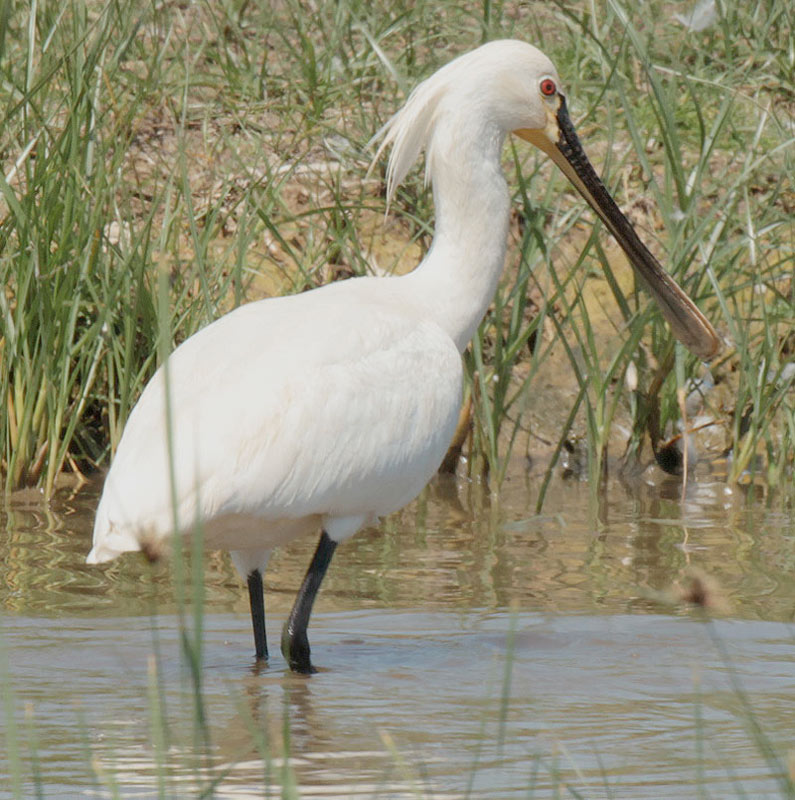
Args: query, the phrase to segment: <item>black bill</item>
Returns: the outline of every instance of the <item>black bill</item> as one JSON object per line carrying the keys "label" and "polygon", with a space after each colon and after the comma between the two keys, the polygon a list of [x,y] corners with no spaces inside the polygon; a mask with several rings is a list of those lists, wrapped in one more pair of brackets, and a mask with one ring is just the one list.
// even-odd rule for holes
{"label": "black bill", "polygon": [[[556,116],[556,126],[550,125],[547,131],[523,129],[515,132],[536,145],[551,157],[602,220],[625,252],[630,262],[659,306],[673,333],[690,351],[706,361],[711,360],[720,349],[720,341],[714,328],[693,302],[659,263],[639,238],[631,224],[618,207],[591,165],[579,141],[567,111],[565,97],[558,95],[559,104]],[[553,127],[557,127],[557,140],[553,141],[547,132]]]}

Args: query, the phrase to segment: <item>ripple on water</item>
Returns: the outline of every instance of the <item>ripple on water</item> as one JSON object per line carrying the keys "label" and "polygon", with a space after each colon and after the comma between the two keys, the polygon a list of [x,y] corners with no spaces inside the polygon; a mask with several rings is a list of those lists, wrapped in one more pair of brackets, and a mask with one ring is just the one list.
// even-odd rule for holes
{"label": "ripple on water", "polygon": [[[246,597],[225,555],[206,559],[202,687],[211,748],[199,758],[195,745],[191,680],[182,660],[174,578],[168,563],[150,569],[135,555],[101,568],[85,566],[96,494],[87,493],[52,511],[26,507],[9,513],[0,547],[5,579],[0,585],[0,665],[5,661],[24,755],[28,752],[26,712],[32,717],[48,797],[85,796],[115,773],[127,796],[151,797],[161,776],[152,725],[154,697],[169,720],[166,779],[177,797],[217,777],[217,797],[260,797],[269,780],[275,797],[287,764],[296,774],[303,796],[348,797],[503,797],[547,796],[558,789],[590,797],[691,798],[698,783],[712,796],[782,796],[752,726],[758,723],[776,755],[786,762],[795,703],[794,634],[788,622],[795,606],[793,524],[788,514],[774,508],[744,505],[703,487],[683,506],[674,492],[668,499],[650,488],[615,488],[594,510],[586,487],[563,484],[551,491],[543,515],[534,514],[534,492],[514,484],[498,506],[460,485],[457,495],[435,493],[339,547],[309,632],[320,673],[309,680],[288,673],[277,651],[266,671],[252,673]],[[266,579],[270,646],[276,651],[278,632],[315,543],[300,542],[274,555]],[[707,624],[671,602],[671,587],[695,568],[711,576],[729,599],[729,618]],[[160,692],[150,691],[155,662]]]}

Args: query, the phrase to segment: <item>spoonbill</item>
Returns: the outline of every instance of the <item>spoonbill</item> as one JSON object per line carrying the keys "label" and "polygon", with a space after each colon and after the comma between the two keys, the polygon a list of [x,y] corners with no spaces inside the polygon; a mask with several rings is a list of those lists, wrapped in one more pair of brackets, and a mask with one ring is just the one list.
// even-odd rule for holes
{"label": "spoonbill", "polygon": [[448,63],[414,89],[402,109],[383,127],[377,158],[390,146],[386,196],[390,198],[423,149],[426,155],[426,177],[433,187],[436,227],[431,247],[414,271],[401,277],[354,277],[296,295],[265,299],[236,308],[181,343],[153,376],[131,413],[107,476],[97,511],[89,563],[105,562],[128,550],[157,556],[175,533],[186,538],[200,525],[206,548],[227,549],[248,589],[257,660],[267,658],[262,576],[272,549],[302,535],[320,532],[319,542],[284,628],[280,647],[292,671],[313,673],[307,629],[313,603],[337,545],[363,527],[411,502],[436,472],[454,433],[462,400],[462,355],[494,294],[505,260],[510,200],[500,161],[505,138],[511,132],[535,145],[551,157],[618,240],[678,338],[700,358],[708,360],[719,350],[719,338],[706,318],[647,250],[592,168],[575,133],[556,69],[546,55],[526,42],[507,40],[490,42]]}

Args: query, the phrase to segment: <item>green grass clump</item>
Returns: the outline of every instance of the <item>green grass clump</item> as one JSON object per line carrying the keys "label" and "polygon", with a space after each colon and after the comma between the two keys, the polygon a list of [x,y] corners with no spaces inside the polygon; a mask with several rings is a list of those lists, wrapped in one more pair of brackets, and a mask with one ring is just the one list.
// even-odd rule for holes
{"label": "green grass clump", "polygon": [[[657,3],[632,8],[608,1],[591,17],[591,8],[560,2],[549,13],[556,23],[554,59],[567,82],[573,115],[589,152],[643,236],[725,337],[727,346],[712,367],[716,390],[706,393],[698,413],[724,433],[714,454],[730,455],[729,481],[760,470],[771,487],[791,480],[795,453],[791,404],[793,299],[793,135],[791,120],[795,91],[792,79],[795,51],[790,10],[779,3],[767,8],[719,10],[717,23],[703,32],[686,31]],[[646,439],[655,447],[683,423],[680,398],[702,377],[703,367],[673,342],[643,294],[623,285],[620,263],[603,236],[587,230],[593,215],[567,207],[556,218],[530,222],[537,235],[520,230],[518,241],[522,259],[518,274],[509,270],[505,297],[524,291],[527,269],[544,293],[535,321],[547,319],[561,339],[558,349],[575,379],[558,419],[555,455],[572,436],[586,440],[590,478],[603,476],[618,420],[630,433],[622,445],[626,465],[636,464]],[[487,467],[504,474],[505,442],[514,442],[536,372],[550,374],[561,367],[543,361],[554,348],[539,337],[520,381],[514,361],[517,328],[498,300],[480,332],[485,339],[498,342],[489,363],[477,363],[478,385],[494,387],[481,401],[480,426],[488,432]],[[548,208],[558,204],[547,185],[525,165],[519,183],[525,221],[542,213],[527,197]],[[579,246],[568,262],[554,251],[579,230]],[[591,299],[601,283],[612,300],[602,314]],[[508,419],[510,432],[499,449],[493,446]],[[563,179],[555,176],[555,187],[570,192]],[[624,386],[629,369],[634,389]]]}
{"label": "green grass clump", "polygon": [[[49,495],[63,469],[79,473],[106,463],[140,391],[165,350],[238,303],[268,294],[297,291],[348,275],[413,266],[432,235],[433,205],[417,174],[402,187],[386,229],[379,169],[368,179],[368,141],[413,85],[454,55],[489,39],[513,35],[541,45],[558,64],[585,147],[645,238],[731,342],[713,370],[721,390],[706,395],[704,412],[724,431],[721,449],[733,455],[730,480],[756,469],[777,486],[792,477],[795,428],[791,407],[793,272],[792,112],[795,99],[792,12],[784,2],[718,9],[716,22],[701,33],[685,29],[659,1],[632,8],[608,1],[592,7],[560,1],[529,11],[519,4],[344,2],[309,8],[297,0],[184,6],[132,0],[75,0],[59,5],[36,0],[24,6],[6,3],[0,16],[0,68],[4,124],[0,139],[0,264],[5,286],[0,317],[0,435],[5,489],[40,484]],[[551,460],[575,437],[586,440],[591,477],[602,475],[611,453],[638,460],[649,437],[655,446],[681,423],[679,396],[701,375],[700,364],[677,348],[642,293],[626,282],[607,238],[561,178],[528,147],[511,150],[516,214],[506,278],[467,358],[473,426],[464,447],[472,473],[489,473],[496,486],[511,466],[510,453],[545,451]],[[538,423],[533,390],[565,362],[568,379],[546,428]],[[168,314],[157,300],[161,285],[169,288]],[[593,287],[601,284],[603,309],[595,312]],[[627,373],[638,376],[633,391],[624,388]]]}

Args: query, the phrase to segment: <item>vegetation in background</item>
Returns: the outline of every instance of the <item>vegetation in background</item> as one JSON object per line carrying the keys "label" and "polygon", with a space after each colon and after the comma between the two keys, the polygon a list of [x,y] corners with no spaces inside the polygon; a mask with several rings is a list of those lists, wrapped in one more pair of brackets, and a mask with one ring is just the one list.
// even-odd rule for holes
{"label": "vegetation in background", "polygon": [[[793,405],[793,112],[795,108],[795,47],[791,10],[785,2],[716,5],[715,23],[697,32],[673,18],[674,7],[659,1],[626,8],[616,2],[537,4],[485,3],[475,12],[469,3],[203,3],[6,1],[0,13],[0,76],[4,123],[0,137],[0,265],[5,287],[0,306],[0,464],[6,490],[40,484],[49,495],[62,471],[86,472],[107,462],[134,402],[157,365],[158,341],[172,346],[237,303],[267,295],[298,291],[349,275],[411,269],[431,240],[433,208],[418,170],[401,189],[385,223],[381,163],[368,178],[370,138],[415,83],[455,55],[489,39],[513,36],[539,44],[554,59],[565,82],[573,116],[590,157],[650,245],[726,336],[727,347],[709,372],[673,342],[642,291],[637,291],[609,238],[544,157],[520,143],[505,149],[516,211],[505,279],[467,359],[472,427],[462,447],[470,472],[502,480],[514,454],[553,459],[580,440],[586,443],[588,474],[598,479],[612,456],[624,455],[629,466],[648,457],[648,440],[660,456],[683,425],[708,432],[705,449],[731,455],[729,480],[759,470],[771,487],[791,478],[795,448]],[[171,305],[165,315],[157,293],[166,280]],[[537,393],[555,400],[542,409]]]}

